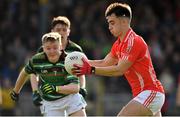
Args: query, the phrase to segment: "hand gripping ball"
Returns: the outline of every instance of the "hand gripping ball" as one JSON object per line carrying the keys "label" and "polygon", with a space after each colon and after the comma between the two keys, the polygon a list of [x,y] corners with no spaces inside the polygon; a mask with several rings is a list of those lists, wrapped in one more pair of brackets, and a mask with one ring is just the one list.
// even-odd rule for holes
{"label": "hand gripping ball", "polygon": [[74,64],[83,65],[83,63],[82,58],[86,58],[87,59],[86,55],[84,53],[76,51],[75,51],[73,52],[72,52],[68,54],[67,55],[65,58],[65,62],[64,63],[66,71],[70,74],[72,74],[71,69],[72,69]]}

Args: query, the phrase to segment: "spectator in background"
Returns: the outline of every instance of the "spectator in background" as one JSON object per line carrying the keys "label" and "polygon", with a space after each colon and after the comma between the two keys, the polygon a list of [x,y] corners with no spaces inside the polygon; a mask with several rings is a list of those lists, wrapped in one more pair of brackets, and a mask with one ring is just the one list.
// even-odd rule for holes
{"label": "spectator in background", "polygon": [[157,78],[152,64],[151,59],[149,52],[148,47],[144,40],[131,29],[130,25],[132,16],[132,12],[130,6],[126,4],[118,3],[113,3],[107,7],[105,14],[109,27],[110,32],[118,39],[113,45],[111,51],[106,56],[103,60],[89,60],[89,61],[83,58],[84,65],[79,65],[75,64],[72,70],[74,75],[79,76],[86,74],[93,74],[105,76],[119,76],[124,75],[128,81],[131,87],[134,98],[119,112],[118,116],[161,116],[161,109],[164,103],[165,98],[164,91],[163,87],[160,82]]}
{"label": "spectator in background", "polygon": [[180,110],[180,73],[178,79],[178,84],[176,96],[176,105]]}
{"label": "spectator in background", "polygon": [[164,87],[165,93],[166,99],[165,97],[165,102],[162,109],[162,113],[164,114],[168,112],[169,112],[169,108],[172,108],[171,100],[173,100],[173,96],[172,95],[174,91],[175,87],[174,88],[175,84],[174,79],[175,79],[170,70],[167,66],[166,66],[162,72],[159,77],[159,79]]}
{"label": "spectator in background", "polygon": [[1,94],[0,92],[1,96],[0,94],[2,101],[2,105],[0,102],[0,107],[2,110],[1,109],[1,113],[0,115],[3,116],[14,116],[15,114],[15,109],[14,111],[15,103],[15,102],[11,100],[10,96],[9,95],[12,89],[12,85],[10,79],[6,78],[7,79],[2,79],[3,86],[1,87],[0,88],[1,92],[0,90]]}
{"label": "spectator in background", "polygon": [[[2,100],[2,85],[1,87],[2,83],[0,83],[0,112],[1,112]],[[1,82],[3,81],[1,80],[0,80]]]}

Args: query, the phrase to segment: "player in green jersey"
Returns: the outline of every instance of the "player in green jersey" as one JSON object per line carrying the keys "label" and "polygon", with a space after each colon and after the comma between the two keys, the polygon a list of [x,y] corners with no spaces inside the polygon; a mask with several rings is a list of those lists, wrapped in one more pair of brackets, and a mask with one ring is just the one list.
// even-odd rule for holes
{"label": "player in green jersey", "polygon": [[78,78],[67,73],[67,72],[64,67],[64,61],[66,54],[62,48],[61,37],[61,35],[55,32],[45,34],[42,38],[43,52],[35,54],[29,61],[20,73],[17,80],[14,88],[10,95],[11,97],[14,101],[18,101],[18,96],[22,87],[27,79],[28,74],[35,74],[39,76],[39,79],[41,83],[39,90],[40,94],[43,99],[43,104],[44,116],[65,116],[66,114],[70,116],[86,116],[85,108],[86,104],[86,103],[83,97],[78,93],[80,88]]}
{"label": "player in green jersey", "polygon": [[[62,42],[62,46],[63,50],[65,50],[67,52],[77,51],[81,51],[82,53],[82,48],[80,46],[68,39],[68,37],[70,33],[70,22],[68,18],[64,16],[57,16],[59,17],[55,17],[52,21],[51,26],[51,31],[54,32],[58,32],[62,36],[61,40]],[[31,85],[33,92],[33,102],[36,106],[40,106],[41,104],[42,99],[41,98],[38,91],[38,80],[37,82],[38,77],[34,74],[32,74],[30,79],[31,81]],[[80,92],[78,93],[82,94],[83,97],[86,97],[87,93],[85,87],[86,83],[85,80],[85,76],[81,76],[79,80],[80,80]],[[41,46],[38,50],[38,52],[42,52],[43,50]],[[41,109],[42,112],[42,107],[40,107]]]}

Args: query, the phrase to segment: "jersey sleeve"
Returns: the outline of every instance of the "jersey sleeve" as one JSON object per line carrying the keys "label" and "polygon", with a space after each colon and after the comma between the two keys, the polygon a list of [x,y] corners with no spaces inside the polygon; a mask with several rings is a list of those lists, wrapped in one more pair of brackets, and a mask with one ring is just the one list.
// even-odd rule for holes
{"label": "jersey sleeve", "polygon": [[83,52],[82,48],[77,44],[74,42],[69,40],[69,42],[65,50],[66,52],[70,52],[75,51]]}
{"label": "jersey sleeve", "polygon": [[114,58],[118,58],[116,55],[117,48],[117,44],[116,43],[118,42],[115,42],[112,47],[110,52],[112,57]]}
{"label": "jersey sleeve", "polygon": [[145,51],[144,45],[143,44],[141,40],[141,39],[136,38],[132,40],[129,40],[129,41],[126,48],[123,49],[122,55],[122,59],[124,60],[128,60],[132,62],[135,62],[138,58],[139,60],[140,54],[144,51]]}
{"label": "jersey sleeve", "polygon": [[79,84],[79,79],[76,77],[72,75],[68,75],[67,78],[68,82],[70,83]]}
{"label": "jersey sleeve", "polygon": [[36,74],[34,70],[32,59],[31,58],[25,66],[25,72],[29,74]]}
{"label": "jersey sleeve", "polygon": [[36,53],[40,53],[43,52],[43,47],[41,47],[43,46],[39,47]]}

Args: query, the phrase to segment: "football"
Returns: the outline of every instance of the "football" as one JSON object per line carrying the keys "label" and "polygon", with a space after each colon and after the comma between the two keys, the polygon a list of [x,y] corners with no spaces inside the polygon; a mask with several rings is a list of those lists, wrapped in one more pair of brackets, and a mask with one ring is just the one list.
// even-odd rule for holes
{"label": "football", "polygon": [[84,53],[76,51],[70,53],[69,52],[65,58],[64,66],[65,66],[66,71],[70,74],[72,74],[71,69],[72,69],[74,64],[82,65],[83,63],[82,58],[86,58],[87,59],[86,55]]}

